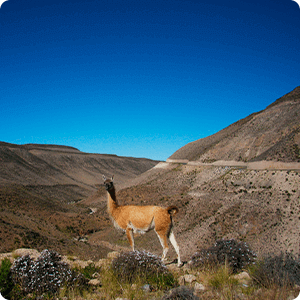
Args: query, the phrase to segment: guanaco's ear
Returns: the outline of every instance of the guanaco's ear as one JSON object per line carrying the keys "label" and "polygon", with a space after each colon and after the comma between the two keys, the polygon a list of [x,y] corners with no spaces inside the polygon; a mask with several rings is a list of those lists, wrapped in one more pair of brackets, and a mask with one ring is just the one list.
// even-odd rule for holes
{"label": "guanaco's ear", "polygon": [[106,181],[106,177],[107,176],[103,175],[103,180]]}
{"label": "guanaco's ear", "polygon": [[113,182],[114,175],[112,175],[111,179]]}

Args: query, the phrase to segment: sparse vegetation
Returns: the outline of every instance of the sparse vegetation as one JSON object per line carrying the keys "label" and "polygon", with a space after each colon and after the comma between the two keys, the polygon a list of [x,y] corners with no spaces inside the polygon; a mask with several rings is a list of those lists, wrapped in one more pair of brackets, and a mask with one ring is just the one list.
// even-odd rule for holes
{"label": "sparse vegetation", "polygon": [[217,270],[208,276],[208,285],[215,291],[219,293],[221,297],[219,298],[224,299],[236,299],[235,295],[239,293],[239,281],[235,278],[232,275],[232,271],[226,264],[221,266],[217,269]]}
{"label": "sparse vegetation", "polygon": [[77,267],[74,269],[77,273],[81,273],[86,279],[93,279],[94,274],[99,273],[101,269],[98,267],[96,267],[94,263],[90,263],[90,264],[83,268]]}
{"label": "sparse vegetation", "polygon": [[208,266],[206,265],[213,266],[224,265],[227,263],[230,268],[231,268],[233,273],[237,273],[243,270],[249,265],[253,264],[256,259],[256,255],[245,242],[239,242],[233,239],[229,240],[219,240],[212,246],[206,249],[203,249],[193,255],[191,261],[191,266],[194,268],[202,268]]}
{"label": "sparse vegetation", "polygon": [[9,259],[5,258],[6,259],[2,260],[0,267],[0,292],[3,297],[7,297],[9,294],[9,293],[13,287],[13,284],[11,276],[11,272],[10,267],[11,269],[11,263]]}
{"label": "sparse vegetation", "polygon": [[300,285],[300,260],[295,258],[295,256],[288,252],[284,253],[282,252],[281,254],[274,256],[267,256],[250,269],[250,273],[255,283],[266,288],[270,288],[274,285],[282,287],[287,286],[292,286],[295,284]]}
{"label": "sparse vegetation", "polygon": [[151,284],[154,288],[158,288],[163,289],[172,287],[176,284],[175,280],[173,276],[168,270],[159,257],[149,252],[143,251],[132,251],[128,252],[125,252],[119,255],[112,263],[112,269],[116,277],[120,282],[133,284],[132,283],[138,280],[146,284],[146,283]]}
{"label": "sparse vegetation", "polygon": [[58,293],[59,289],[64,286],[67,286],[72,288],[86,285],[86,281],[81,273],[79,274],[71,270],[67,264],[61,261],[60,255],[54,251],[45,249],[41,254],[36,261],[32,260],[30,256],[28,255],[23,256],[16,259],[11,269],[13,283],[15,283],[11,293],[13,299],[17,298],[18,293],[24,296],[28,294],[32,294],[36,296],[46,294],[54,295]]}
{"label": "sparse vegetation", "polygon": [[[35,262],[28,256],[17,257],[10,271],[11,262],[6,259],[1,262],[0,284],[1,292],[5,298],[15,300],[20,299],[74,299],[78,300],[89,299],[106,299],[110,300],[118,298],[141,300],[153,299],[162,300],[209,300],[213,299],[230,300],[240,299],[249,300],[265,299],[270,300],[281,300],[294,299],[299,293],[296,287],[300,280],[300,272],[299,261],[295,257],[288,253],[275,256],[268,256],[244,269],[250,274],[244,278],[234,274],[231,266],[226,262],[222,264],[212,261],[213,265],[207,264],[192,268],[178,269],[171,271],[163,264],[157,256],[145,251],[124,252],[112,260],[107,260],[99,267],[92,263],[82,268],[78,267],[72,270],[67,264],[62,262],[57,252],[44,250]],[[102,282],[93,287],[87,284],[87,279],[94,279],[95,275]],[[183,274],[189,274],[195,278],[193,282],[179,281]],[[10,282],[10,291],[4,293],[3,286],[3,285]],[[204,287],[200,290],[196,288],[197,280]],[[18,280],[16,280],[16,272],[18,272]],[[234,248],[238,243],[232,243]],[[181,282],[181,287],[176,283]]]}

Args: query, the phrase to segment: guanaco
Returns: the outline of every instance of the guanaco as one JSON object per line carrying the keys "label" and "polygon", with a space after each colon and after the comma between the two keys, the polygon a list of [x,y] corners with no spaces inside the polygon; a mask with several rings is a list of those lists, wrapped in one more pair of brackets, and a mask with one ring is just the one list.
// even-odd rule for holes
{"label": "guanaco", "polygon": [[113,177],[107,180],[103,174],[104,184],[108,194],[107,207],[109,215],[114,224],[115,227],[124,231],[125,231],[128,239],[133,251],[134,251],[134,242],[133,233],[145,233],[154,229],[158,237],[163,248],[162,260],[165,261],[168,250],[168,244],[167,239],[169,239],[177,254],[178,266],[182,265],[180,257],[179,247],[176,241],[172,228],[173,227],[172,218],[180,210],[175,206],[170,206],[166,208],[155,206],[119,205],[116,197],[116,193],[113,181]]}

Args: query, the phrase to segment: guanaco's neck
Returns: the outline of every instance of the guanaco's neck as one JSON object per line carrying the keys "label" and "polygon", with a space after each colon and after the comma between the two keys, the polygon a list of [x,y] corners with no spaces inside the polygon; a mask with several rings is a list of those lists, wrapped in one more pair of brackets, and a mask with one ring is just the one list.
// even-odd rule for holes
{"label": "guanaco's neck", "polygon": [[115,188],[112,188],[106,192],[108,192],[108,211],[111,215],[113,211],[119,206],[117,202]]}

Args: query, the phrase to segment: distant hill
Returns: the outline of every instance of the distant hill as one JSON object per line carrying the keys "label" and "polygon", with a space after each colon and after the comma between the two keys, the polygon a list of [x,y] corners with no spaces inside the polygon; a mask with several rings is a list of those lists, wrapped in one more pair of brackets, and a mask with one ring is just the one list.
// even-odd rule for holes
{"label": "distant hill", "polygon": [[19,145],[0,142],[0,185],[16,184],[29,185],[44,185],[48,186],[57,185],[77,185],[82,188],[88,190],[92,190],[102,182],[102,175],[116,175],[121,185],[129,180],[146,171],[156,165],[159,162],[144,158],[122,157],[114,155],[84,153],[73,147],[54,145],[43,145],[33,144]]}
{"label": "distant hill", "polygon": [[190,143],[184,146],[170,156],[169,160],[184,160],[204,162],[213,162],[219,160],[242,161],[246,162],[262,160],[289,162],[300,162],[300,86],[289,93],[278,99],[264,110],[254,113],[243,119],[236,122],[215,134],[199,140]]}

